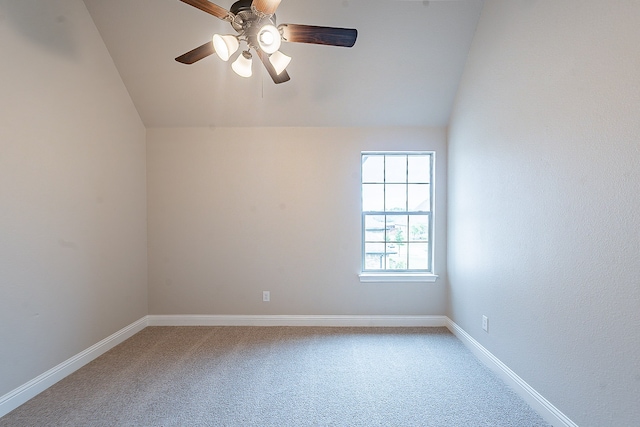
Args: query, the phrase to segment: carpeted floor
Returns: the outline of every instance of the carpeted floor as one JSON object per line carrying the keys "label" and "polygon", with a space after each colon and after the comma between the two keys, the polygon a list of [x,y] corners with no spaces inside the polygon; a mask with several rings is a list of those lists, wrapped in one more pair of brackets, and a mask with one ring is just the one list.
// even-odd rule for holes
{"label": "carpeted floor", "polygon": [[460,341],[444,328],[181,327],[180,327],[149,327],[0,419],[0,426],[335,426],[453,426],[457,427],[502,426],[534,427],[549,425],[468,351]]}

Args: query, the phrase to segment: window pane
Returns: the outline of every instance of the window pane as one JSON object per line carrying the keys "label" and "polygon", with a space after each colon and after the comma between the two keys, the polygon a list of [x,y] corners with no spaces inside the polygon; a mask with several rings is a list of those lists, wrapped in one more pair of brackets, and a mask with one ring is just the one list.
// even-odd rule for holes
{"label": "window pane", "polygon": [[385,187],[385,211],[407,211],[407,188],[406,184],[387,184]]}
{"label": "window pane", "polygon": [[404,271],[431,271],[432,239],[432,212],[433,170],[432,163],[434,157],[432,153],[410,152],[364,152],[361,158],[362,196],[362,226],[363,270],[377,272],[391,271],[400,273]]}
{"label": "window pane", "polygon": [[383,183],[384,181],[384,156],[378,155],[362,155],[362,182]]}
{"label": "window pane", "polygon": [[392,270],[407,270],[407,248],[406,244],[402,243],[403,244],[388,244],[388,258],[387,269]]}
{"label": "window pane", "polygon": [[385,232],[386,228],[385,223],[385,215],[365,215],[365,242],[385,242]]}
{"label": "window pane", "polygon": [[408,207],[409,211],[422,211],[426,212],[430,211],[430,184],[408,184]]}
{"label": "window pane", "polygon": [[385,173],[385,182],[390,183],[403,183],[407,182],[407,156],[401,155],[403,156],[386,156]]}
{"label": "window pane", "polygon": [[407,235],[408,215],[387,215],[387,242],[407,242]]}
{"label": "window pane", "polygon": [[413,215],[409,217],[409,241],[429,241],[429,216],[425,215]]}
{"label": "window pane", "polygon": [[408,182],[413,183],[430,183],[431,165],[430,156],[424,155],[419,156],[408,156]]}
{"label": "window pane", "polygon": [[428,243],[409,243],[409,254],[408,259],[409,261],[408,268],[414,270],[427,270],[429,267],[429,262]]}
{"label": "window pane", "polygon": [[362,208],[364,212],[379,211],[384,211],[384,184],[363,184],[362,189]]}
{"label": "window pane", "polygon": [[378,270],[385,269],[385,243],[365,243],[365,268],[367,269]]}

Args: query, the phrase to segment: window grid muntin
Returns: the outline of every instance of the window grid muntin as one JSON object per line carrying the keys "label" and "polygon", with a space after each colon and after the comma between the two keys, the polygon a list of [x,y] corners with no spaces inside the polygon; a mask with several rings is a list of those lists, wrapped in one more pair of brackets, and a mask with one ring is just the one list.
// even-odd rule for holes
{"label": "window grid muntin", "polygon": [[[383,184],[383,211],[366,211],[362,208],[362,272],[395,272],[418,273],[433,273],[433,222],[432,218],[434,198],[433,178],[434,174],[434,152],[362,152],[361,157],[361,175],[363,175],[364,157],[383,156],[383,182],[361,180],[361,189],[366,184]],[[405,160],[405,184],[405,211],[387,211],[387,200],[386,193],[387,179],[387,157],[404,156]],[[409,210],[409,188],[411,184],[429,185],[428,196],[428,211]],[[388,217],[396,215],[407,216],[407,235],[405,240],[397,242],[390,241],[387,236]],[[409,157],[429,157],[427,162],[429,170],[427,176],[428,182],[417,181],[409,182]],[[407,265],[405,269],[390,269],[388,265],[389,243],[400,243],[408,246],[406,255]],[[384,240],[367,240],[366,216],[384,216]],[[410,252],[412,243],[421,245],[426,244],[427,248],[427,269],[410,269]],[[411,216],[427,216],[427,240],[410,240],[410,220]],[[381,244],[384,249],[381,260],[382,268],[367,268],[367,255],[366,248],[367,244]],[[399,184],[397,181],[390,184]],[[361,204],[364,206],[364,199]]]}
{"label": "window grid muntin", "polygon": [[[363,262],[363,271],[396,271],[419,272],[427,272],[431,271],[431,255],[432,241],[430,228],[431,222],[431,212],[396,212],[373,211],[364,213],[363,220],[363,224],[366,224],[366,217],[371,216],[379,216],[384,217],[383,238],[378,240],[374,239],[367,239],[366,234],[366,226],[362,228],[365,235],[363,241],[364,245],[371,244],[378,244],[383,246],[384,251],[379,253],[381,256],[380,262],[383,266],[378,269],[370,268],[366,268],[366,252]],[[388,235],[388,218],[394,216],[407,216],[407,225],[406,238],[402,240],[393,240]],[[396,254],[395,252],[389,252],[391,244],[406,245],[407,249],[406,257],[408,263],[407,268],[401,269],[393,269],[388,266],[388,256]],[[427,244],[427,257],[428,269],[409,269],[409,262],[411,255],[412,245],[422,245]],[[410,217],[420,216],[427,217],[428,231],[426,240],[411,239],[410,226],[411,228]]]}

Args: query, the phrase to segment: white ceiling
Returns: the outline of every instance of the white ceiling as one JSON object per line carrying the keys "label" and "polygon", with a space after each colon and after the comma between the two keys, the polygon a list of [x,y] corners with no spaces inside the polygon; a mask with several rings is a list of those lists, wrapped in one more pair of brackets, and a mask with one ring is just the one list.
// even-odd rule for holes
{"label": "white ceiling", "polygon": [[[191,65],[178,64],[174,58],[210,40],[214,33],[235,33],[229,24],[178,0],[84,0],[146,127],[255,126],[346,126],[443,126],[447,124],[458,85],[482,7],[482,0],[420,1],[398,0],[283,0],[277,12],[277,22],[352,28],[360,32],[355,47],[348,48],[285,42],[280,50],[293,58],[287,70],[291,77],[289,82],[275,85],[258,60],[254,60],[254,76],[248,79],[237,76],[231,69],[230,64],[213,55]],[[216,4],[228,9],[235,0],[217,0]]]}

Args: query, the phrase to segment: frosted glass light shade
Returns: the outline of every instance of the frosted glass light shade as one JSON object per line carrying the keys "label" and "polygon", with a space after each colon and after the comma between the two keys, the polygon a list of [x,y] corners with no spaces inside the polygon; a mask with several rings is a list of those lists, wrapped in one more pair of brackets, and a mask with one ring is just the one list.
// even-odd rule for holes
{"label": "frosted glass light shade", "polygon": [[252,57],[250,52],[244,51],[232,64],[232,68],[239,76],[249,78],[252,74]]}
{"label": "frosted glass light shade", "polygon": [[276,74],[280,74],[286,69],[292,58],[284,54],[279,51],[275,51],[269,58],[269,60],[274,67]]}
{"label": "frosted glass light shade", "polygon": [[228,61],[231,55],[237,51],[239,47],[239,42],[236,36],[228,35],[222,36],[218,34],[214,34],[213,39],[213,43],[216,54],[224,61]]}
{"label": "frosted glass light shade", "polygon": [[273,25],[268,24],[264,26],[259,30],[257,38],[260,49],[266,53],[271,54],[275,52],[280,48],[281,44],[281,36],[278,29]]}

